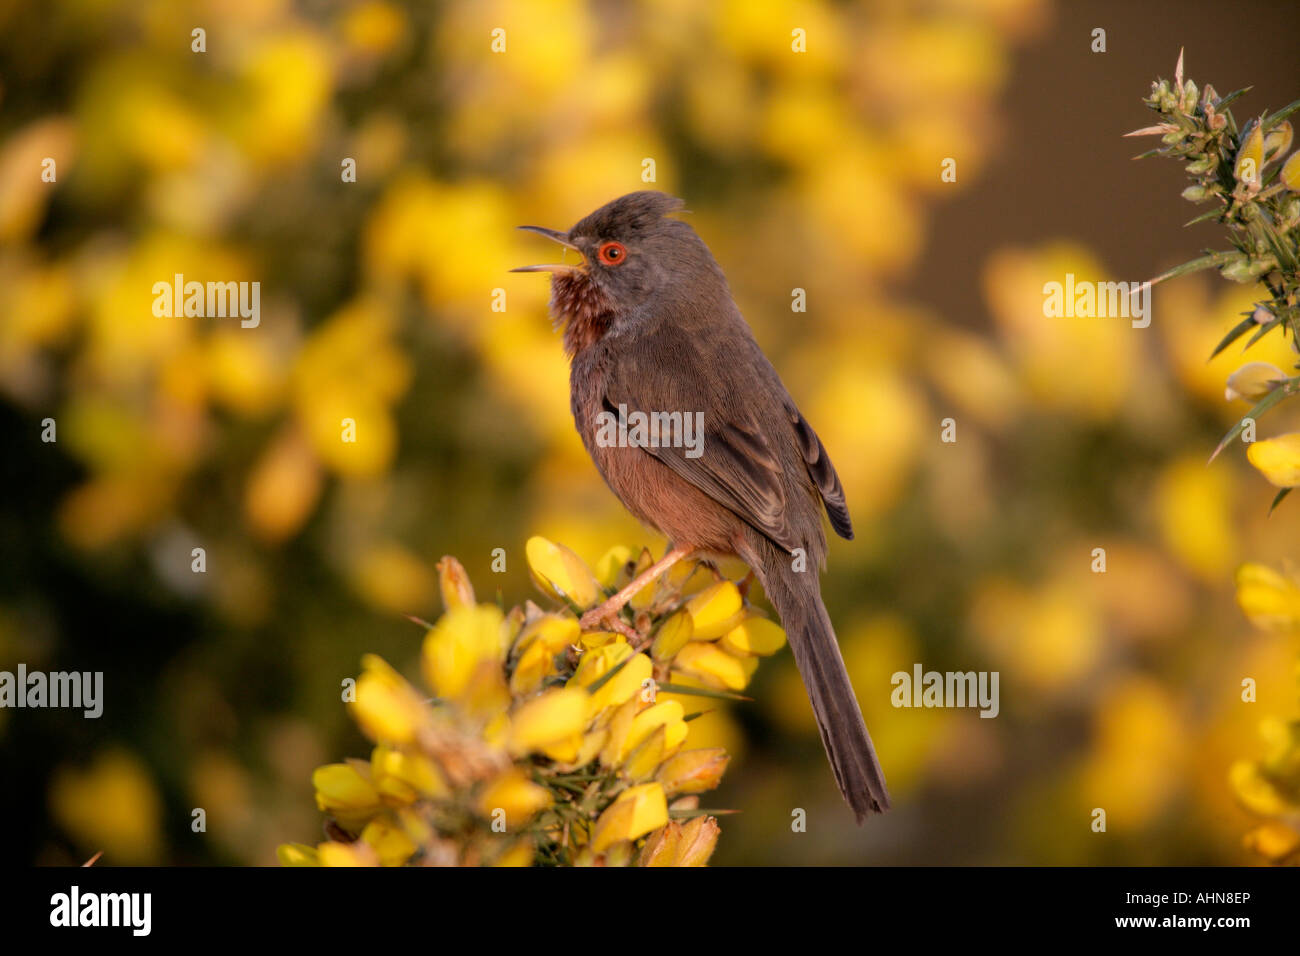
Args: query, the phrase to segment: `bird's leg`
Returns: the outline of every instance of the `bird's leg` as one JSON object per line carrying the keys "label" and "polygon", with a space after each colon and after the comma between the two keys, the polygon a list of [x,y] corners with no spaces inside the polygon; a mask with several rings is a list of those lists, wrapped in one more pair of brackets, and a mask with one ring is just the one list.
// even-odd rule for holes
{"label": "bird's leg", "polygon": [[691,548],[675,547],[668,551],[666,555],[639,575],[632,581],[603,603],[583,614],[580,624],[584,631],[593,629],[607,622],[617,627],[623,623],[618,620],[619,613],[629,600],[656,578],[689,554]]}

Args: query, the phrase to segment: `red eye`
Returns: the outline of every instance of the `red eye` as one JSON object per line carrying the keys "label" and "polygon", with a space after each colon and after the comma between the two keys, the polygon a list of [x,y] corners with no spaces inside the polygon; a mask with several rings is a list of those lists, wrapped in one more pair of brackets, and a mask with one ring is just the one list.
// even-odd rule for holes
{"label": "red eye", "polygon": [[607,241],[598,248],[598,258],[601,263],[611,266],[620,265],[625,259],[627,254],[625,246],[616,241]]}

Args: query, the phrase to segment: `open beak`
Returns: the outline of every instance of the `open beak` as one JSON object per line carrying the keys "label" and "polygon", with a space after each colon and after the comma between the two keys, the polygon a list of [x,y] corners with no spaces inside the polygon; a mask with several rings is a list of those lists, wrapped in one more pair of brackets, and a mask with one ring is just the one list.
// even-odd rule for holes
{"label": "open beak", "polygon": [[[581,249],[568,239],[567,233],[538,226],[526,225],[518,227],[519,229],[536,233],[552,240],[567,248],[572,249],[581,253]],[[513,272],[570,272],[579,270],[582,266],[560,263],[542,264],[519,267],[509,270]]]}

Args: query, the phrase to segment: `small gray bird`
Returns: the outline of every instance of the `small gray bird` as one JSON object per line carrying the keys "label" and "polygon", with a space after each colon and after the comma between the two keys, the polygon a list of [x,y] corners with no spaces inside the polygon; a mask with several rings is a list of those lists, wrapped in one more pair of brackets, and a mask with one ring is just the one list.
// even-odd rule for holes
{"label": "small gray bird", "polygon": [[[735,305],[721,269],[692,227],[667,215],[682,208],[681,200],[655,191],[626,194],[595,211],[567,232],[524,226],[582,254],[582,263],[528,266],[515,270],[552,272],[551,309],[571,361],[571,405],[577,429],[604,480],[632,514],[669,538],[668,554],[604,604],[583,616],[585,628],[614,622],[631,596],[681,558],[694,553],[739,556],[755,573],[779,615],[810,698],[838,787],[859,820],[890,807],[885,781],[820,594],[818,573],[827,553],[821,515],[823,504],[835,531],[845,539],[854,537],[843,489],[821,441],[799,411]],[[621,446],[599,439],[604,413],[618,414],[622,412],[702,414],[703,443],[694,451],[668,441]]]}

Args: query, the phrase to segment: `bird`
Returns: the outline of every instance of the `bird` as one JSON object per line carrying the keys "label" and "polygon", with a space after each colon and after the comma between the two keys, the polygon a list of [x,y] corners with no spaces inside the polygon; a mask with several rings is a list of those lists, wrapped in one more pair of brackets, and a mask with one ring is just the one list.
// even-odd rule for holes
{"label": "bird", "polygon": [[[858,823],[891,807],[887,786],[820,593],[819,573],[828,551],[821,511],[839,536],[851,540],[853,529],[841,482],[818,435],[804,418],[737,307],[721,267],[691,224],[673,215],[684,210],[684,201],[661,192],[643,189],[614,199],[563,231],[539,226],[519,226],[580,254],[577,261],[524,266],[510,271],[551,273],[550,311],[570,363],[571,410],[578,433],[607,485],[631,514],[669,539],[668,552],[623,589],[581,617],[584,628],[616,623],[623,607],[638,591],[683,558],[740,557],[751,569],[780,618],[811,703],[835,780]],[[633,413],[693,416],[702,429],[693,449],[678,441],[613,442],[603,428],[618,414],[625,420]]]}

